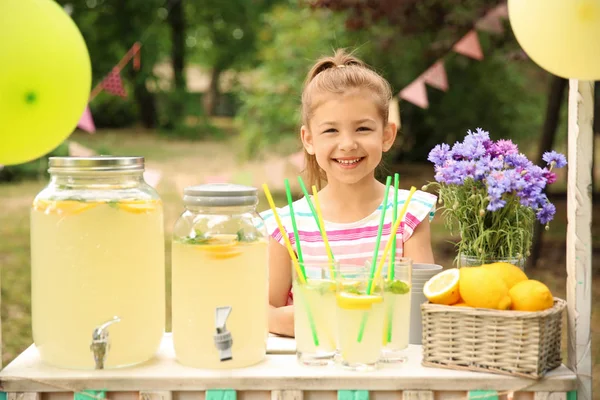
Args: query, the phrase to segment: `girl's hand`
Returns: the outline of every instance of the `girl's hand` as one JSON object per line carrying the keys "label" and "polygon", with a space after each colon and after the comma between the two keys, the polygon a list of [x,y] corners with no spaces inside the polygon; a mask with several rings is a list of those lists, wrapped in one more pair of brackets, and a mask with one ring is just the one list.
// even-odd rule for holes
{"label": "girl's hand", "polygon": [[287,306],[289,292],[292,286],[291,261],[289,254],[286,248],[274,239],[270,237],[268,258],[269,268],[269,302],[270,306],[269,315],[269,332],[287,336],[294,336],[294,311],[293,306]]}

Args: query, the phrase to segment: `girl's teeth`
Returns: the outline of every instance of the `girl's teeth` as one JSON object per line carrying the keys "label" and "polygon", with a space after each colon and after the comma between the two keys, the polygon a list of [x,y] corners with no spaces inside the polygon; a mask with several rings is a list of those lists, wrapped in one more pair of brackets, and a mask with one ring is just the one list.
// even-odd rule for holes
{"label": "girl's teeth", "polygon": [[352,160],[338,160],[339,163],[347,165],[353,164],[358,162],[359,160],[360,162],[360,158]]}

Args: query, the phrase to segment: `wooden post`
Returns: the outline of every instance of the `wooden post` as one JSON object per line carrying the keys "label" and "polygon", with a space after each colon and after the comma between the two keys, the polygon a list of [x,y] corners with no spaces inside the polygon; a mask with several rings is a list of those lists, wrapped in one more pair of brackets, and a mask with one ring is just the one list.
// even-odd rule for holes
{"label": "wooden post", "polygon": [[592,400],[591,310],[592,282],[592,248],[591,231],[592,213],[591,184],[592,175],[594,90],[593,82],[573,80],[569,81],[568,134],[568,193],[567,214],[568,218],[567,233],[567,259],[568,345],[568,367],[578,375],[578,387],[577,396],[578,400]]}

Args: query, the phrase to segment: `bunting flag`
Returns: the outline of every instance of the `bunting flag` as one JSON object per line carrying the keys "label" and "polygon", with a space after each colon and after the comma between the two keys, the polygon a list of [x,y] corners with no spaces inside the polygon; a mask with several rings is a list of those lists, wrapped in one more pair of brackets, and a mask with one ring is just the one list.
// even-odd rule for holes
{"label": "bunting flag", "polygon": [[474,59],[480,61],[484,58],[477,32],[475,30],[471,30],[460,40],[452,47],[455,52]]}
{"label": "bunting flag", "polygon": [[146,168],[146,169],[143,174],[144,179],[146,183],[156,189],[162,177],[162,171],[161,171],[157,169]]}
{"label": "bunting flag", "polygon": [[141,61],[140,58],[141,56],[140,52],[141,48],[141,44],[137,41],[132,47],[132,51],[134,56],[133,59],[133,66],[134,70],[139,71],[141,65]]}
{"label": "bunting flag", "polygon": [[506,5],[505,4],[495,8],[490,11],[474,25],[479,30],[491,33],[501,34],[504,33],[504,27],[502,22],[503,14],[504,13],[503,8],[506,9]]}
{"label": "bunting flag", "polygon": [[428,99],[426,89],[425,83],[422,77],[419,77],[401,91],[399,97],[414,104],[421,108],[426,109],[429,107]]}
{"label": "bunting flag", "polygon": [[69,156],[78,157],[90,157],[96,155],[95,151],[84,146],[73,141],[69,141],[68,146]]}
{"label": "bunting flag", "polygon": [[444,65],[442,61],[438,61],[426,70],[422,76],[424,82],[433,87],[445,92],[449,88],[447,76]]}
{"label": "bunting flag", "polygon": [[122,81],[120,75],[120,71],[115,67],[107,77],[102,81],[101,85],[104,90],[111,94],[119,96],[126,98],[127,94],[123,86]]}
{"label": "bunting flag", "polygon": [[90,133],[94,133],[96,130],[95,126],[90,109],[88,104],[77,126],[79,128]]}
{"label": "bunting flag", "polygon": [[207,176],[204,180],[204,182],[208,184],[213,183],[228,183],[231,177],[230,174],[220,174],[222,175],[217,175]]}
{"label": "bunting flag", "polygon": [[288,161],[299,171],[301,171],[305,169],[306,168],[306,164],[305,160],[304,151],[300,151],[298,152],[293,154],[288,157]]}
{"label": "bunting flag", "polygon": [[283,183],[286,176],[286,160],[282,158],[265,164],[264,170],[267,180],[268,185],[272,189],[278,189],[283,188]]}

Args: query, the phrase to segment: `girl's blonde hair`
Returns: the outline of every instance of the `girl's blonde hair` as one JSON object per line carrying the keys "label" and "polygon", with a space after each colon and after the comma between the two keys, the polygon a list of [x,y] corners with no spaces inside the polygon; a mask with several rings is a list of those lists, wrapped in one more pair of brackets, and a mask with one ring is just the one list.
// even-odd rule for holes
{"label": "girl's blonde hair", "polygon": [[[337,49],[333,56],[320,58],[311,69],[306,78],[302,95],[302,123],[308,128],[309,121],[313,114],[315,106],[313,102],[315,95],[326,92],[331,93],[342,94],[351,88],[368,89],[373,92],[376,105],[385,126],[388,122],[389,104],[392,97],[391,87],[387,81],[362,61],[341,49]],[[319,167],[315,156],[310,154],[305,149],[306,169],[310,185],[315,185],[320,189],[326,180],[325,172]]]}

